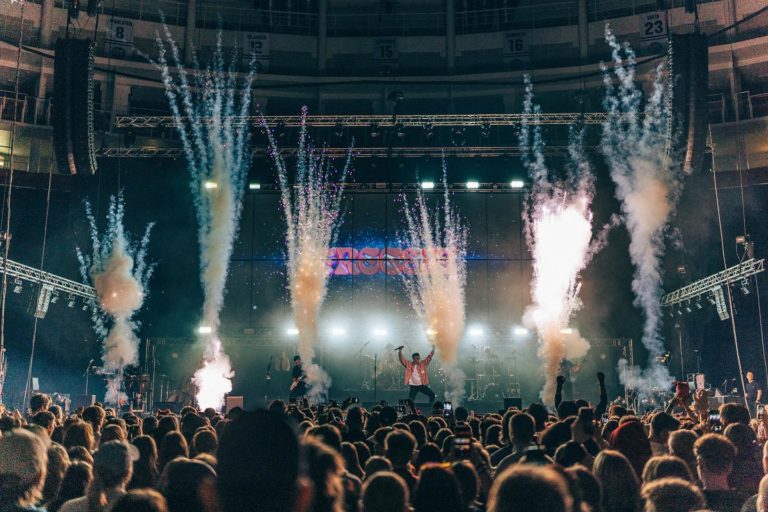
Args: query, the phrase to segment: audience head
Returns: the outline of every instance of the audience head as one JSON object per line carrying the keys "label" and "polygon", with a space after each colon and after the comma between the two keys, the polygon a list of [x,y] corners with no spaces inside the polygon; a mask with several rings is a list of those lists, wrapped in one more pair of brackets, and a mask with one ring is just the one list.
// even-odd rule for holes
{"label": "audience head", "polygon": [[204,494],[206,489],[211,489],[215,484],[216,475],[214,471],[209,465],[199,461],[179,457],[169,462],[164,469],[158,487],[167,502],[169,512],[205,512],[205,503]]}
{"label": "audience head", "polygon": [[652,457],[645,465],[642,476],[642,481],[646,484],[652,481],[664,478],[671,477],[679,478],[693,483],[693,476],[685,462],[677,456],[666,455],[668,456],[660,456]]}
{"label": "audience head", "polygon": [[14,504],[21,507],[31,506],[38,502],[42,496],[42,491],[46,476],[48,458],[46,442],[41,438],[25,430],[16,429],[0,437],[0,503],[7,504]]}
{"label": "audience head", "polygon": [[169,512],[167,505],[166,500],[161,494],[154,490],[150,489],[140,489],[129,491],[118,499],[115,503],[110,512]]}
{"label": "audience head", "polygon": [[694,453],[696,457],[698,474],[700,479],[704,485],[705,489],[711,488],[718,485],[722,486],[725,480],[725,489],[728,489],[727,478],[733,467],[736,454],[736,450],[734,446],[725,436],[718,434],[706,434],[697,440],[694,445]]}
{"label": "audience head", "polygon": [[689,481],[680,478],[668,477],[653,481],[645,485],[642,490],[642,496],[644,503],[644,512],[692,512],[697,511],[705,507],[705,500],[701,491]]}
{"label": "audience head", "polygon": [[457,480],[451,470],[439,464],[430,463],[422,466],[412,501],[415,512],[462,512],[461,491]]}
{"label": "audience head", "polygon": [[409,495],[408,488],[403,479],[398,475],[390,471],[381,471],[367,479],[363,487],[362,494],[362,504],[363,512],[409,512]]}
{"label": "audience head", "polygon": [[395,468],[404,466],[410,463],[413,457],[416,446],[416,441],[414,437],[410,432],[398,430],[394,430],[388,434],[385,440],[385,454]]}
{"label": "audience head", "polygon": [[568,485],[562,476],[550,468],[527,465],[515,465],[497,476],[490,492],[488,503],[488,512],[569,512],[572,507],[572,499],[568,492]]}

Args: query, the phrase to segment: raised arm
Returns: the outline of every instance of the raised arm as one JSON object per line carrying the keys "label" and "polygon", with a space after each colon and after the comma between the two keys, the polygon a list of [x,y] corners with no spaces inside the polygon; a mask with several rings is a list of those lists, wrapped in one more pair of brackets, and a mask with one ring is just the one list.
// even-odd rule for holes
{"label": "raised arm", "polygon": [[435,346],[433,346],[431,351],[428,355],[425,360],[425,364],[428,365],[429,365],[432,359],[435,352]]}
{"label": "raised arm", "polygon": [[402,348],[401,346],[398,350],[398,357],[401,364],[405,367],[407,367],[407,363],[405,359],[402,354]]}
{"label": "raised arm", "polygon": [[599,386],[599,398],[600,398],[599,402],[595,408],[595,412],[594,416],[596,419],[600,419],[606,411],[608,403],[608,399],[605,384],[605,376],[603,372],[598,372],[596,376],[598,380]]}

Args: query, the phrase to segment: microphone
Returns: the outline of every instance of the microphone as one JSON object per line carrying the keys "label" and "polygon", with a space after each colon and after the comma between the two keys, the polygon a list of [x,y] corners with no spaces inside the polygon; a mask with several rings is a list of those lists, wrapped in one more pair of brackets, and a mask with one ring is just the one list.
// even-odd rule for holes
{"label": "microphone", "polygon": [[404,348],[404,345],[402,345],[398,347],[393,350],[398,351]]}

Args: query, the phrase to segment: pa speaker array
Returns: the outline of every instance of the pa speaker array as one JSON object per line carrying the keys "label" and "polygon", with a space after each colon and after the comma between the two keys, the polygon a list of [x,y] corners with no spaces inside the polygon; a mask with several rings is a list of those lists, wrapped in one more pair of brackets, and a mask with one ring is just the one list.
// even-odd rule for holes
{"label": "pa speaker array", "polygon": [[674,148],[682,161],[684,172],[690,173],[701,169],[704,155],[707,134],[708,118],[707,96],[708,92],[708,42],[705,34],[692,33],[672,36],[672,72],[673,86],[672,97]]}
{"label": "pa speaker array", "polygon": [[90,39],[57,39],[54,66],[54,92],[53,113],[54,145],[57,165],[60,172],[79,173],[96,173],[97,167],[94,140],[93,118],[94,110],[93,96],[94,46]]}

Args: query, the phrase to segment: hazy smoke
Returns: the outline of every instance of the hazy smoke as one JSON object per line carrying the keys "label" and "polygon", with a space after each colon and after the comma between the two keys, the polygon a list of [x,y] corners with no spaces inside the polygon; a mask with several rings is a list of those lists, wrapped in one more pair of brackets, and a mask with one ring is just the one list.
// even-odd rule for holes
{"label": "hazy smoke", "polygon": [[127,397],[120,391],[124,367],[138,363],[138,350],[140,342],[134,331],[139,327],[132,317],[141,307],[146,295],[146,286],[155,266],[146,264],[146,255],[149,237],[153,224],[149,224],[141,241],[132,247],[123,226],[124,208],[122,194],[110,197],[106,231],[100,236],[90,205],[86,201],[86,214],[90,225],[92,245],[91,256],[86,256],[77,248],[83,282],[92,284],[96,291],[97,300],[91,304],[92,317],[97,334],[103,341],[102,361],[104,370],[117,373],[108,382],[108,389],[105,399],[106,403],[115,404]]}
{"label": "hazy smoke", "polygon": [[[235,118],[249,114],[254,68],[252,59],[249,73],[241,80],[235,71],[238,55],[234,56],[229,67],[225,66],[221,36],[219,32],[211,66],[205,70],[196,65],[194,74],[190,77],[186,72],[175,43],[168,29],[164,24],[164,37],[156,34],[158,53],[157,65],[161,71],[167,96],[185,152],[191,179],[190,183],[196,207],[200,248],[201,278],[204,293],[203,324],[213,331],[207,338],[203,364],[192,379],[198,389],[197,400],[200,407],[220,408],[224,402],[224,395],[232,390],[231,379],[234,375],[228,357],[223,353],[219,334],[220,322],[219,315],[223,305],[226,281],[233,242],[237,234],[250,155],[248,149],[248,126]],[[172,76],[167,57],[167,51],[171,52],[176,77]]]}
{"label": "hazy smoke", "polygon": [[524,313],[524,323],[538,332],[539,342],[539,353],[546,381],[540,396],[546,404],[553,403],[558,372],[564,359],[575,362],[584,357],[591,345],[574,330],[568,327],[572,314],[582,306],[579,296],[580,274],[592,257],[606,243],[603,233],[593,240],[591,203],[594,196],[594,179],[590,165],[582,151],[582,135],[579,130],[571,129],[568,160],[563,175],[550,171],[545,162],[543,142],[538,118],[541,112],[539,106],[533,104],[533,90],[530,80],[526,77],[525,116],[520,135],[520,144],[524,148],[523,161],[534,181],[527,197],[525,218],[526,240],[533,258],[533,277],[531,288],[533,303]]}
{"label": "hazy smoke", "polygon": [[464,374],[457,366],[458,348],[464,333],[465,319],[466,251],[467,233],[452,205],[446,181],[446,170],[443,162],[443,177],[444,193],[442,209],[430,210],[421,191],[417,192],[414,208],[410,207],[405,199],[405,210],[408,229],[404,240],[412,247],[422,249],[421,259],[413,261],[414,273],[402,273],[411,304],[418,316],[426,325],[429,340],[436,346],[438,356],[447,375],[446,399],[459,403],[464,393]]}
{"label": "hazy smoke", "polygon": [[314,362],[314,347],[318,340],[318,317],[327,292],[327,282],[330,269],[327,260],[329,247],[334,243],[340,214],[340,202],[351,159],[351,150],[348,155],[342,170],[337,173],[323,152],[318,153],[309,145],[305,122],[307,110],[303,107],[300,135],[293,182],[277,146],[271,130],[267,129],[271,152],[277,168],[281,190],[281,200],[286,222],[286,241],[288,253],[288,277],[294,321],[299,332],[299,354],[303,360],[309,389],[309,399],[314,402],[325,399],[332,381],[327,373]]}
{"label": "hazy smoke", "polygon": [[[602,150],[610,167],[611,176],[616,185],[616,196],[621,202],[625,223],[630,235],[630,256],[635,268],[632,284],[636,304],[644,312],[643,344],[649,351],[648,367],[643,371],[638,368],[628,368],[626,360],[619,363],[620,378],[627,387],[637,388],[641,394],[647,394],[654,388],[667,388],[672,380],[666,367],[660,365],[655,359],[665,351],[660,334],[662,319],[660,303],[662,292],[661,258],[664,253],[664,235],[668,219],[674,208],[680,189],[679,170],[670,162],[671,118],[671,91],[663,79],[662,66],[657,67],[652,90],[642,110],[642,91],[635,84],[635,55],[629,44],[620,45],[607,25],[606,39],[612,50],[613,72],[602,66],[606,93],[604,104],[609,116],[603,127]],[[618,83],[613,85],[614,75]]]}

